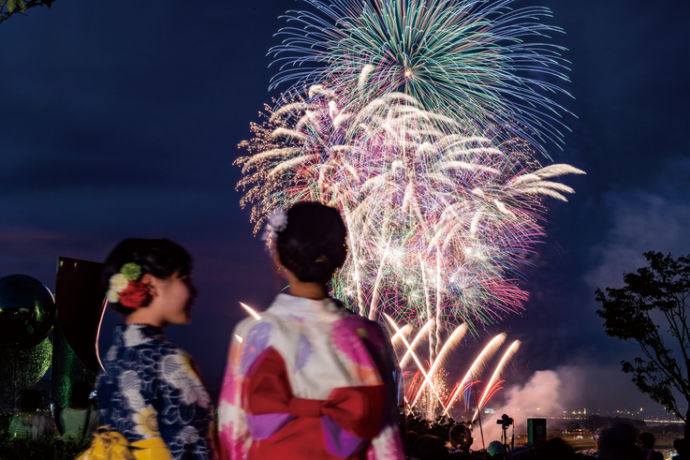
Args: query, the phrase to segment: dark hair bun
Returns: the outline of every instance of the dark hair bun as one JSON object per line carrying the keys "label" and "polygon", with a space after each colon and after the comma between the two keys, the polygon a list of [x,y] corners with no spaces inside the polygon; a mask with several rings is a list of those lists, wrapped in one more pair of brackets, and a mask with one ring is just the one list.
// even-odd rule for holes
{"label": "dark hair bun", "polygon": [[338,211],[334,208],[315,202],[299,202],[291,207],[287,213],[287,224],[285,228],[277,233],[276,246],[279,258],[282,264],[293,273],[300,281],[326,284],[331,278],[334,272],[343,265],[347,255],[346,240],[347,230]]}
{"label": "dark hair bun", "polygon": [[[120,272],[122,266],[128,263],[137,263],[142,269],[143,274],[150,274],[156,278],[165,279],[177,272],[182,276],[187,275],[191,272],[192,264],[191,257],[187,251],[179,245],[167,239],[150,239],[130,238],[122,241],[114,248],[105,260],[102,276],[103,286],[108,289],[111,276]],[[133,310],[116,303],[109,304],[117,311],[125,315],[130,314]]]}

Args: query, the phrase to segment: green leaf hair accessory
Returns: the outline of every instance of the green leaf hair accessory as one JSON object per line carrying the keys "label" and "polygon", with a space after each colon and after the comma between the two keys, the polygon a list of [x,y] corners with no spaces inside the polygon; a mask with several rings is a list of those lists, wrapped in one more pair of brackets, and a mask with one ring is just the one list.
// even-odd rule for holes
{"label": "green leaf hair accessory", "polygon": [[137,281],[141,277],[143,270],[138,264],[134,263],[127,263],[121,267],[120,273],[129,281]]}

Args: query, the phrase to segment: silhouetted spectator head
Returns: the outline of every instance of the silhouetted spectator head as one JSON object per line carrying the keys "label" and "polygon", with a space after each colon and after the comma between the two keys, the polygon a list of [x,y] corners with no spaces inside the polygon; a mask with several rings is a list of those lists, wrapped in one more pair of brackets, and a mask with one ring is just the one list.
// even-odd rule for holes
{"label": "silhouetted spectator head", "polygon": [[418,439],[418,434],[416,431],[408,430],[406,434],[406,442],[408,453],[411,453],[415,447],[417,439]]}
{"label": "silhouetted spectator head", "polygon": [[472,438],[471,433],[468,427],[463,424],[456,424],[450,428],[449,433],[449,441],[453,447],[464,452],[468,451],[472,443]]}
{"label": "silhouetted spectator head", "polygon": [[545,459],[559,459],[566,460],[574,458],[575,454],[574,450],[567,442],[560,438],[556,437],[548,440],[543,444],[539,450],[539,454],[536,458]]}
{"label": "silhouetted spectator head", "polygon": [[72,387],[71,400],[71,408],[77,408],[82,409],[88,407],[90,402],[89,399],[90,394],[93,388],[90,384],[84,381],[80,380],[74,383]]}
{"label": "silhouetted spectator head", "polygon": [[642,447],[646,449],[653,449],[655,444],[655,438],[653,434],[648,432],[643,432],[645,433],[641,433],[639,437]]}
{"label": "silhouetted spectator head", "polygon": [[19,400],[19,409],[23,412],[35,412],[42,408],[42,395],[39,391],[31,389],[27,389],[22,391]]}
{"label": "silhouetted spectator head", "polygon": [[491,457],[495,457],[504,455],[505,453],[505,446],[499,441],[493,441],[487,446],[487,451]]}
{"label": "silhouetted spectator head", "polygon": [[599,458],[603,460],[634,460],[640,457],[640,452],[635,444],[636,440],[636,436],[634,428],[628,424],[617,424],[607,429],[602,431],[599,437]]}
{"label": "silhouetted spectator head", "polygon": [[414,450],[417,457],[421,460],[446,460],[449,454],[442,440],[436,436],[430,435],[422,435],[416,441]]}
{"label": "silhouetted spectator head", "polygon": [[687,441],[684,439],[675,439],[673,443],[674,448],[678,454],[681,458],[686,458],[688,452],[687,445]]}

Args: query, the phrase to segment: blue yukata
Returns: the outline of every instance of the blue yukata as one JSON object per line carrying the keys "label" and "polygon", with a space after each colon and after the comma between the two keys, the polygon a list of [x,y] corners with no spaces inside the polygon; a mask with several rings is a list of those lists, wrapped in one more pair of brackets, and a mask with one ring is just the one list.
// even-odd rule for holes
{"label": "blue yukata", "polygon": [[207,459],[213,457],[212,445],[209,438],[209,430],[212,418],[212,408],[210,398],[199,377],[189,355],[170,342],[166,340],[161,329],[146,324],[117,325],[114,335],[114,340],[103,361],[105,371],[99,375],[97,383],[98,402],[101,425],[106,425],[125,436],[131,442],[161,437],[168,448],[173,459]]}

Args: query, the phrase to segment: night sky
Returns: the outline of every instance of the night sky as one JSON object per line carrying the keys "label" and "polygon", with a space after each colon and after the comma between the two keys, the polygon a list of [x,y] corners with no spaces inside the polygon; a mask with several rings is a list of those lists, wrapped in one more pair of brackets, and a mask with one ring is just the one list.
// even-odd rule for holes
{"label": "night sky", "polygon": [[[231,164],[238,154],[237,143],[249,136],[249,124],[271,95],[266,91],[271,72],[265,52],[274,43],[281,12],[301,5],[291,0],[245,2],[154,0],[132,4],[112,1],[56,0],[52,8],[33,9],[0,25],[0,275],[21,273],[36,277],[53,289],[58,255],[101,262],[113,246],[124,237],[168,237],[184,245],[195,258],[194,278],[199,291],[191,327],[170,327],[168,336],[194,355],[211,390],[219,387],[232,327],[244,314],[237,304],[240,299],[263,309],[281,286],[258,239],[253,239],[247,213],[239,208],[239,193],[234,190],[240,171]],[[690,87],[690,3],[675,1],[607,0],[540,0],[555,13],[551,24],[563,26],[568,34],[555,39],[569,48],[573,83],[566,88],[576,97],[566,105],[579,117],[570,119],[565,151],[552,150],[553,159],[586,170],[588,175],[563,179],[577,190],[568,203],[548,201],[547,239],[539,245],[524,287],[532,294],[524,313],[488,328],[477,340],[483,343],[491,332],[507,331],[509,339],[522,339],[523,345],[507,372],[508,385],[526,382],[535,371],[547,369],[577,371],[578,395],[569,403],[607,407],[650,405],[619,370],[620,359],[632,356],[636,348],[607,337],[595,312],[594,288],[619,284],[623,273],[643,265],[642,251],[659,250],[681,256],[690,253],[690,156],[688,150]]]}

